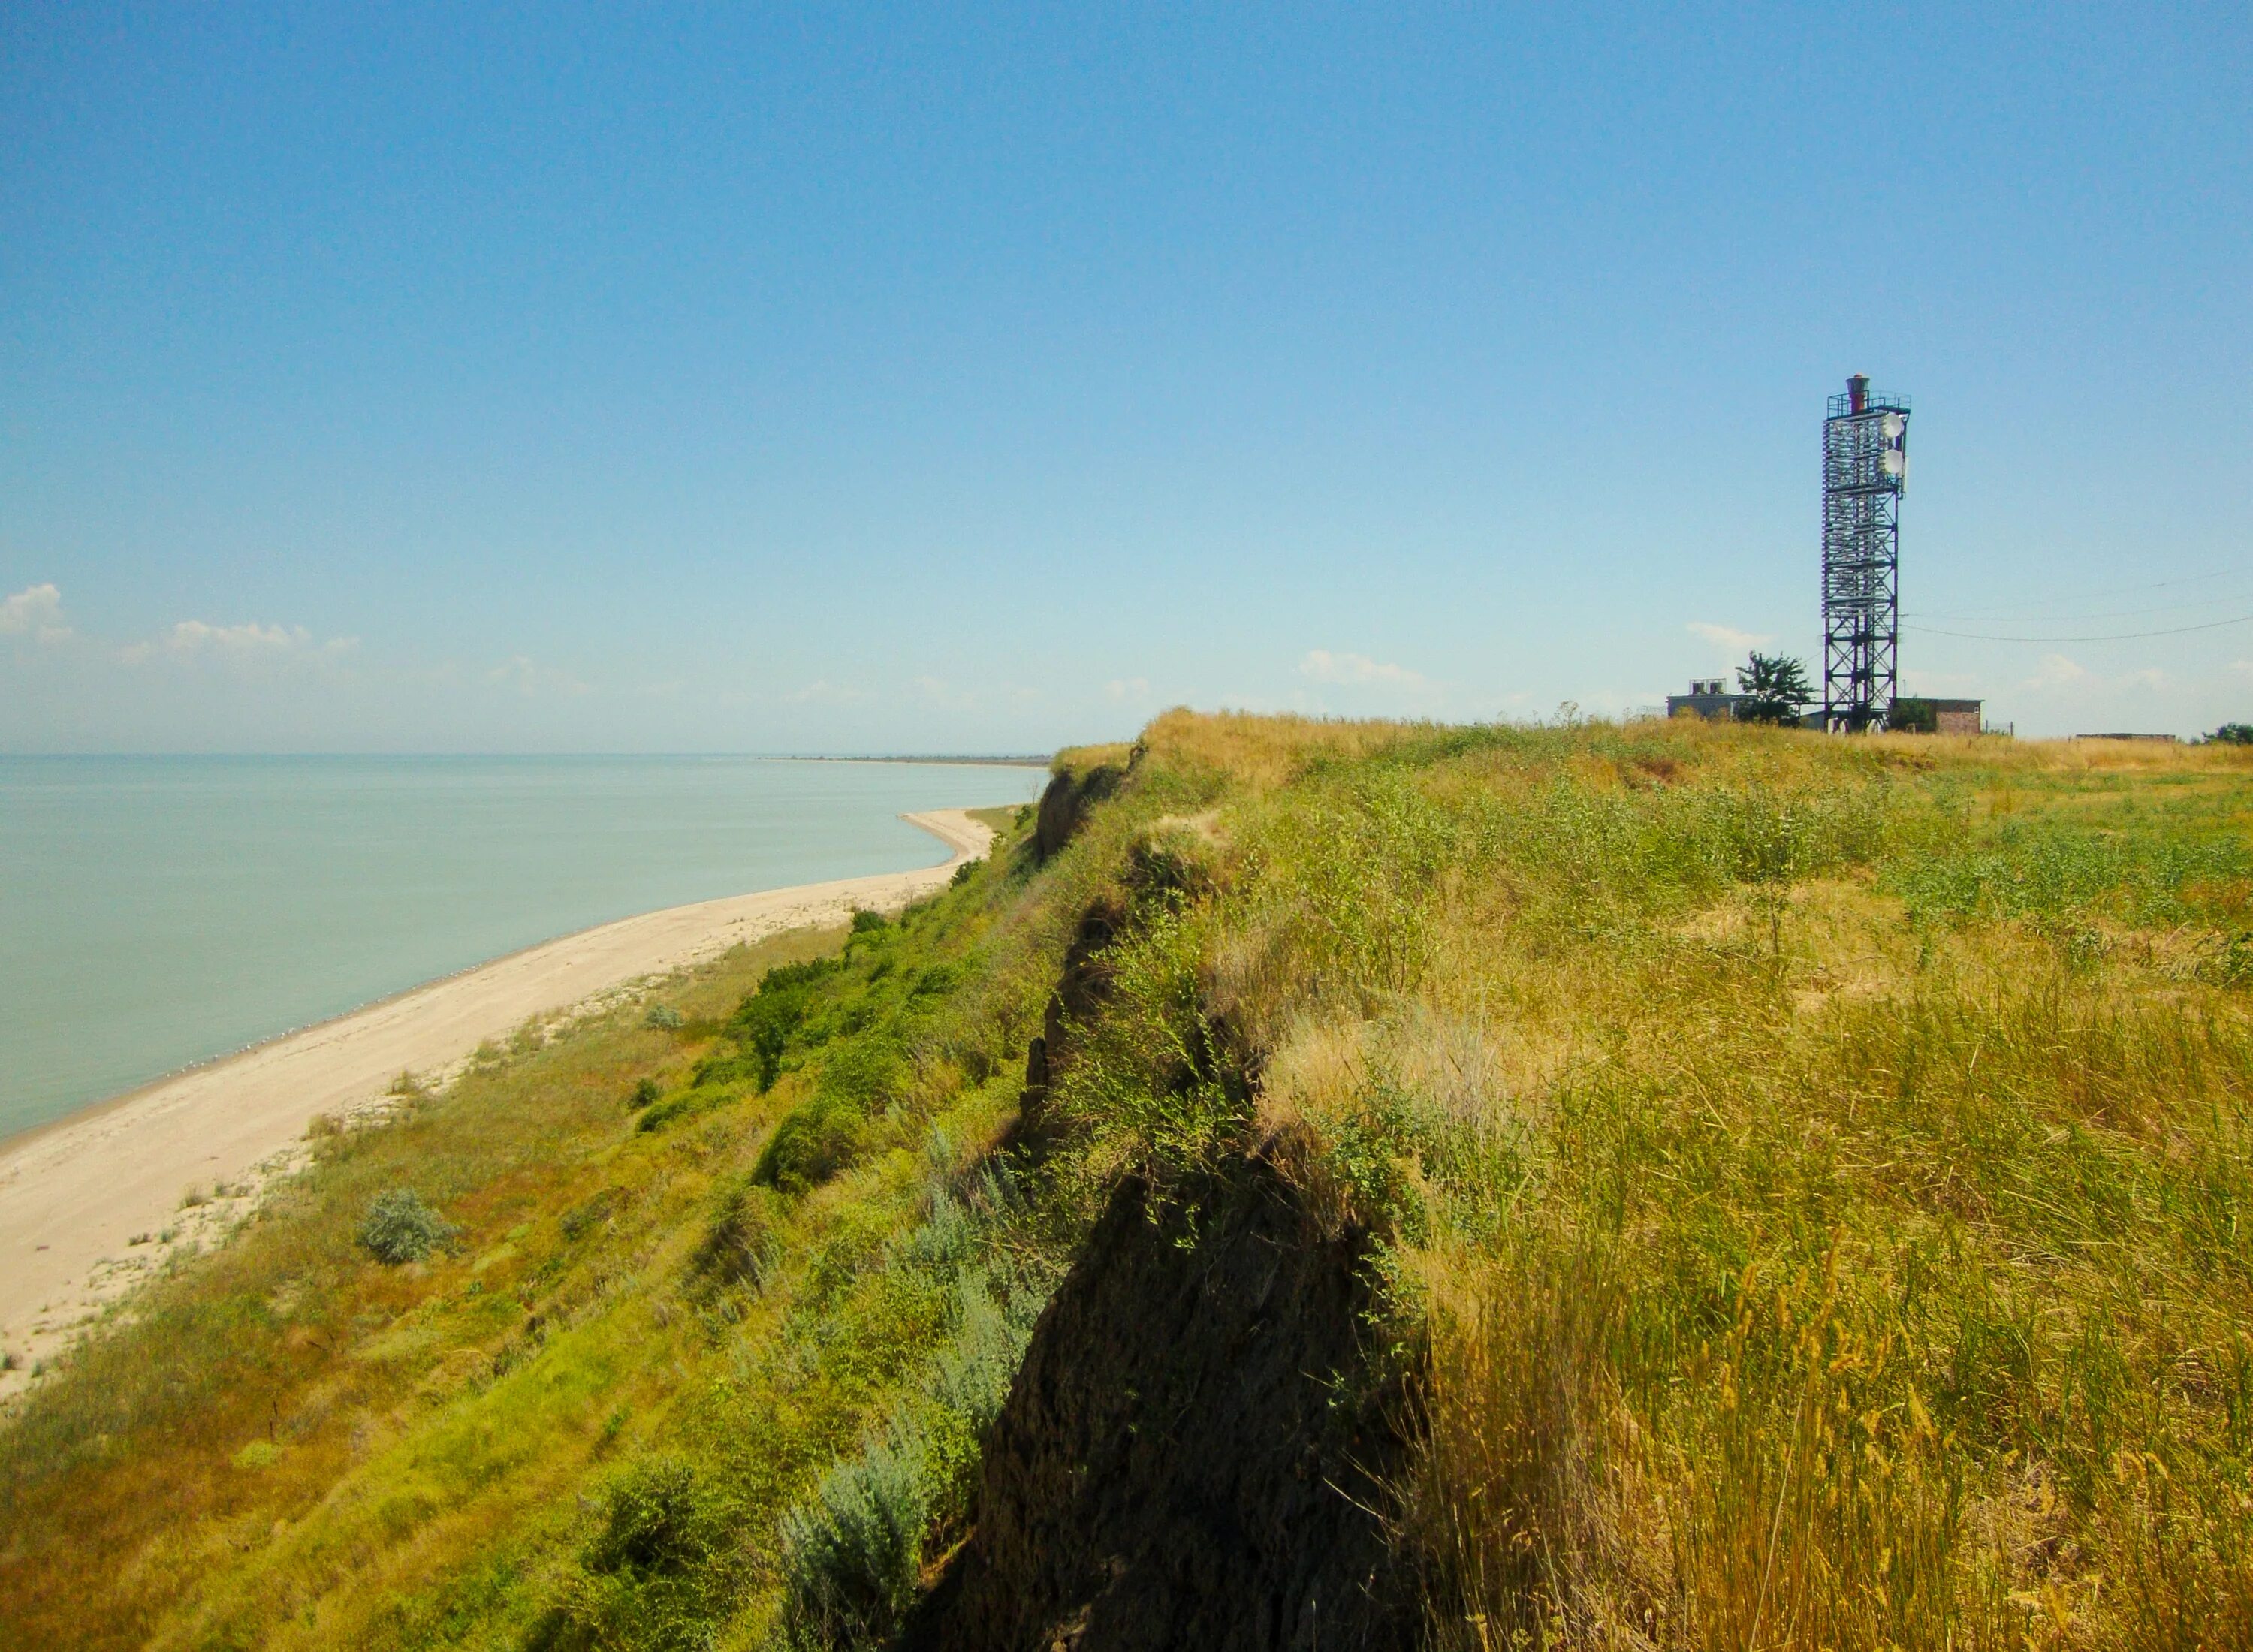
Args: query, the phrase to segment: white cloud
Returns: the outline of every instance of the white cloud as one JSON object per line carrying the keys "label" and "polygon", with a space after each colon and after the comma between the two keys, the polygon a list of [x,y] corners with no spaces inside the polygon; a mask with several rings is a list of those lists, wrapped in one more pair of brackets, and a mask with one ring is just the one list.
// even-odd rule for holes
{"label": "white cloud", "polygon": [[966,711],[977,708],[980,703],[980,696],[973,691],[959,689],[945,680],[932,675],[919,675],[913,680],[913,685],[918,694],[930,702],[952,710]]}
{"label": "white cloud", "polygon": [[2095,693],[2119,694],[2123,692],[2166,693],[2177,687],[2175,680],[2162,668],[2149,666],[2109,675],[2092,671],[2062,653],[2044,654],[2034,673],[2016,685],[2019,690],[2038,694],[2081,698]]}
{"label": "white cloud", "polygon": [[575,696],[589,693],[589,685],[558,669],[541,666],[527,656],[518,655],[486,672],[487,681],[513,688],[526,697],[550,695]]}
{"label": "white cloud", "polygon": [[2038,693],[2060,691],[2089,687],[2099,680],[2095,674],[2072,659],[2059,653],[2043,655],[2034,673],[2018,684],[2021,690]]}
{"label": "white cloud", "polygon": [[334,638],[322,643],[304,626],[262,625],[253,621],[237,624],[214,624],[194,618],[175,623],[158,640],[129,644],[118,651],[118,658],[127,665],[139,665],[159,657],[242,661],[331,657],[350,652],[358,646],[357,638]]}
{"label": "white cloud", "polygon": [[215,625],[191,618],[175,624],[165,642],[168,646],[179,652],[285,652],[312,647],[314,639],[306,627],[262,626],[254,622],[234,625]]}
{"label": "white cloud", "polygon": [[1774,634],[1750,632],[1726,625],[1700,621],[1689,623],[1685,628],[1688,631],[1733,655],[1745,653],[1775,641]]}
{"label": "white cloud", "polygon": [[1150,685],[1147,678],[1136,677],[1126,679],[1113,679],[1107,684],[1106,691],[1108,697],[1115,701],[1147,700],[1150,694]]}
{"label": "white cloud", "polygon": [[785,702],[792,704],[851,704],[866,702],[875,698],[874,691],[865,687],[832,682],[826,679],[820,679],[784,694]]}
{"label": "white cloud", "polygon": [[62,621],[59,588],[52,582],[42,582],[0,600],[0,635],[30,635],[41,643],[57,643],[70,638],[72,631]]}
{"label": "white cloud", "polygon": [[1314,680],[1348,686],[1380,686],[1426,695],[1436,694],[1439,686],[1425,675],[1397,664],[1376,660],[1369,656],[1352,652],[1335,653],[1327,650],[1309,650],[1300,663],[1300,673]]}

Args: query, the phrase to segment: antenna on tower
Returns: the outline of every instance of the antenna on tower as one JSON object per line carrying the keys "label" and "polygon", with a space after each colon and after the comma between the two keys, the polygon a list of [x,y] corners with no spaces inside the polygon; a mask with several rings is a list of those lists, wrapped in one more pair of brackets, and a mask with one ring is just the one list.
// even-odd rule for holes
{"label": "antenna on tower", "polygon": [[1899,505],[1906,483],[1906,432],[1910,409],[1907,398],[1873,396],[1866,374],[1849,377],[1847,393],[1830,397],[1824,430],[1822,596],[1824,642],[1824,727],[1834,730],[1866,731],[1885,726],[1897,695]]}

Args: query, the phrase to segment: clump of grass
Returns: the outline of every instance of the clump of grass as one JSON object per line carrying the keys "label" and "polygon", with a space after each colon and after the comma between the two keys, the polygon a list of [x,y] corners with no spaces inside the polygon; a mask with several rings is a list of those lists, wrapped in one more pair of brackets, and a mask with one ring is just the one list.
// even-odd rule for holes
{"label": "clump of grass", "polygon": [[610,1223],[624,1202],[625,1195],[622,1189],[614,1187],[603,1188],[587,1200],[566,1211],[558,1221],[559,1230],[568,1242],[576,1242]]}
{"label": "clump of grass", "polygon": [[604,1489],[602,1522],[582,1554],[585,1565],[596,1573],[637,1577],[684,1573],[708,1558],[722,1540],[724,1526],[715,1499],[694,1465],[676,1456],[661,1454],[638,1462],[615,1476]]}
{"label": "clump of grass", "polygon": [[870,1114],[902,1084],[905,1064],[896,1043],[874,1033],[839,1046],[823,1063],[811,1094],[782,1118],[753,1168],[756,1181],[797,1195],[833,1178],[859,1158],[870,1139]]}
{"label": "clump of grass", "polygon": [[360,1246],[386,1265],[397,1265],[422,1260],[436,1251],[454,1247],[460,1230],[431,1209],[412,1188],[396,1187],[380,1193],[371,1202],[356,1235]]}
{"label": "clump of grass", "polygon": [[783,1242],[776,1194],[742,1177],[728,1181],[716,1198],[713,1217],[690,1265],[694,1274],[726,1286],[743,1285],[763,1288],[779,1263]]}

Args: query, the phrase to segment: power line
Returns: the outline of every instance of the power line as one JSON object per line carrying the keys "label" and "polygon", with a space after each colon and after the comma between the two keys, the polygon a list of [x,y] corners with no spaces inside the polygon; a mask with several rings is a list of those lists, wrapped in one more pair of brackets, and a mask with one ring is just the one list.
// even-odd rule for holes
{"label": "power line", "polygon": [[2061,643],[2121,640],[2172,635],[2210,630],[2253,622],[2253,614],[2232,618],[2190,625],[2135,632],[2089,635],[2032,637],[1970,633],[1923,626],[1904,625],[1902,629],[1929,634],[1975,640],[2028,643]]}
{"label": "power line", "polygon": [[1909,618],[2020,624],[2116,620],[2212,607],[2222,602],[2242,602],[2249,599],[2244,592],[2187,603],[2165,604],[2139,610],[2059,614],[2018,615],[1990,611],[1949,613],[1919,610],[1905,616]]}
{"label": "power line", "polygon": [[[2056,603],[2075,603],[2201,582],[2243,574],[2243,568],[2224,568],[2194,575],[2113,587],[2057,596]],[[1989,620],[2002,623],[2019,623],[2019,616],[1989,610],[1950,614],[1923,612],[1920,617],[1959,620]],[[2054,613],[2026,617],[2023,624],[2078,618],[2127,617],[2138,613],[2167,611],[2163,608],[2142,610],[2126,610],[2116,615],[2061,615]]]}

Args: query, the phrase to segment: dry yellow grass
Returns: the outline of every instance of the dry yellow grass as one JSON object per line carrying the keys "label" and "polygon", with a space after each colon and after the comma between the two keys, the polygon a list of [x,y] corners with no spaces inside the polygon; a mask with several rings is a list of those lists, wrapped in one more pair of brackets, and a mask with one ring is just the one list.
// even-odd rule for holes
{"label": "dry yellow grass", "polygon": [[[1261,1076],[1253,1128],[1305,1142],[1301,1175],[1318,1200],[1391,1224],[1399,1297],[1426,1347],[1425,1453],[1399,1506],[1404,1549],[1425,1568],[1436,1644],[1735,1648],[2225,1646],[2253,1640],[2253,1233],[2247,1129],[2253,1082],[2242,931],[2253,763],[2229,749],[1893,738],[1850,742],[1693,724],[1497,731],[1174,715],[1146,732],[1146,763],[1218,777],[1219,895],[1189,917],[1202,1010]],[[1140,1122],[1155,1140],[1224,1140],[1225,1119],[1188,1129],[1177,1106]]]}
{"label": "dry yellow grass", "polygon": [[[414,1133],[359,1138],[308,1186],[338,1203],[277,1217],[170,1298],[174,1370],[129,1334],[0,1446],[0,1601],[19,1641],[331,1646],[763,1644],[776,1628],[778,1520],[825,1474],[844,1472],[951,1322],[924,1255],[952,1220],[911,1133],[943,1120],[950,1168],[993,1138],[1067,937],[1099,896],[1133,912],[1056,1104],[1082,1126],[1043,1230],[1069,1236],[1073,1202],[1129,1161],[1156,1171],[1280,1140],[1321,1209],[1380,1228],[1392,1336],[1419,1373],[1418,1455],[1390,1510],[1436,1648],[2215,1648],[2253,1643],[2253,753],[2137,744],[1830,737],[1693,724],[1480,728],[1168,713],[1128,749],[1064,753],[1065,769],[1132,761],[1132,775],[1059,860],[985,868],[932,927],[841,976],[822,1036],[896,1063],[859,1162],[789,1205],[778,1297],[715,1300],[687,1286],[712,1207],[782,1114],[816,1097],[813,1070],[652,1137],[622,1122],[615,1092],[705,1053],[741,977],[715,981],[676,1043],[624,1024],[498,1065],[474,1082],[485,1117],[436,1106]],[[613,1576],[582,1558],[627,1466],[684,1462],[735,1536],[663,1577]],[[411,1276],[337,1261],[352,1200],[413,1162],[475,1244]],[[584,1244],[559,1236],[596,1195],[624,1199]],[[536,1363],[514,1366],[530,1314],[554,1315]]]}

